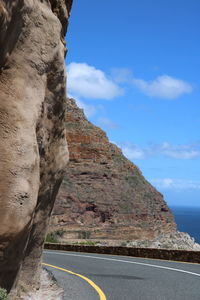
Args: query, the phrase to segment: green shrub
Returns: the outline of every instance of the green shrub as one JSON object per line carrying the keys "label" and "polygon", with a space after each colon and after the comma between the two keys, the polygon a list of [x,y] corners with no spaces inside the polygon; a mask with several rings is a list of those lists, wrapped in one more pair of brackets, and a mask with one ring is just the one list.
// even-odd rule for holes
{"label": "green shrub", "polygon": [[1,288],[0,289],[0,300],[7,300],[7,291],[5,289]]}
{"label": "green shrub", "polygon": [[122,247],[126,247],[127,246],[127,242],[123,241],[124,242],[121,242],[120,246]]}
{"label": "green shrub", "polygon": [[79,234],[78,238],[81,239],[89,239],[91,234],[91,232],[89,231],[80,231]]}
{"label": "green shrub", "polygon": [[59,238],[60,238],[64,235],[65,231],[66,230],[60,229],[54,232],[48,233],[46,237],[45,242],[52,243],[59,243]]}
{"label": "green shrub", "polygon": [[55,230],[55,235],[58,237],[62,237],[64,235],[65,231],[66,230],[60,229],[56,231]]}
{"label": "green shrub", "polygon": [[78,242],[75,244],[80,245],[93,246],[97,245],[96,244],[96,242],[92,241],[84,241],[82,242]]}
{"label": "green shrub", "polygon": [[58,243],[58,238],[55,232],[50,232],[52,233],[48,233],[46,237],[45,242],[50,243]]}

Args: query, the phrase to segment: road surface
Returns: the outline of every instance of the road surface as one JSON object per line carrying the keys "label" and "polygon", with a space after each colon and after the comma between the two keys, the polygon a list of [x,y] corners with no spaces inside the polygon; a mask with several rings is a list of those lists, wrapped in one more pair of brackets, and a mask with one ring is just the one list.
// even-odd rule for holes
{"label": "road surface", "polygon": [[46,267],[53,272],[60,285],[65,288],[65,300],[130,300],[200,300],[200,265],[196,264],[165,261],[150,259],[135,258],[122,256],[117,256],[58,251],[45,250],[44,255],[43,262],[51,266]]}

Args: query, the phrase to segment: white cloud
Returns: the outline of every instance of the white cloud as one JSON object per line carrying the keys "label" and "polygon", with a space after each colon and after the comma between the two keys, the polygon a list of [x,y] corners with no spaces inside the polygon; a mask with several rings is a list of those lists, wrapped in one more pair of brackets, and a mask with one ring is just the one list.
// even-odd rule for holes
{"label": "white cloud", "polygon": [[67,66],[68,84],[67,83],[69,93],[73,94],[76,98],[81,97],[91,99],[101,99],[110,100],[123,94],[123,90],[115,83],[110,79],[108,77],[102,70],[97,69],[93,66],[91,66],[86,63],[78,63],[72,62]]}
{"label": "white cloud", "polygon": [[200,181],[196,180],[187,180],[179,179],[166,178],[162,179],[151,179],[149,180],[156,188],[165,190],[168,189],[173,189],[180,190],[191,189],[200,190]]}
{"label": "white cloud", "polygon": [[172,145],[166,142],[158,146],[157,149],[158,153],[159,152],[163,155],[169,157],[177,159],[192,159],[200,156],[200,149],[196,148],[196,150],[193,145]]}
{"label": "white cloud", "polygon": [[97,69],[93,66],[89,65],[86,63],[80,63],[72,62],[67,66],[68,84],[68,91],[73,94],[76,98],[78,97],[92,99],[101,99],[110,100],[116,97],[123,95],[125,91],[117,84],[122,83],[125,85],[133,85],[140,89],[146,96],[168,99],[175,99],[185,94],[190,94],[193,90],[192,85],[183,80],[167,75],[162,75],[158,77],[151,81],[147,81],[143,79],[137,77],[133,75],[131,70],[126,68],[112,69],[112,78],[110,78],[101,70]]}
{"label": "white cloud", "polygon": [[135,148],[136,149],[125,147],[124,148],[123,146],[122,151],[124,155],[125,156],[129,159],[143,159],[144,157],[144,152],[142,150]]}
{"label": "white cloud", "polygon": [[126,68],[113,68],[112,71],[112,76],[114,80],[118,83],[129,83],[131,82],[133,77],[132,72],[130,69]]}
{"label": "white cloud", "polygon": [[76,100],[76,103],[78,107],[83,109],[85,114],[87,118],[92,116],[96,114],[97,110],[95,106],[94,105],[90,105],[86,104],[82,101],[80,100]]}
{"label": "white cloud", "polygon": [[110,129],[114,129],[119,128],[117,127],[119,126],[110,119],[105,117],[101,117],[97,120],[100,127],[101,125],[103,128]]}
{"label": "white cloud", "polygon": [[127,157],[127,158],[132,160],[137,159],[144,159],[145,157],[145,151],[137,146],[133,144],[127,143],[121,146],[121,147],[119,146],[121,149],[125,157]]}
{"label": "white cloud", "polygon": [[83,109],[84,113],[85,114],[87,118],[89,118],[97,114],[97,112],[98,112],[104,109],[103,105],[97,105],[87,104],[83,101],[73,95],[69,93],[67,93],[67,97],[70,98],[74,99],[76,103],[79,108]]}
{"label": "white cloud", "polygon": [[200,147],[199,143],[193,144],[173,145],[169,143],[165,142],[161,144],[153,144],[146,147],[140,147],[137,145],[129,143],[121,143],[119,147],[123,150],[122,151],[127,158],[132,159],[143,159],[150,156],[162,155],[162,156],[176,159],[185,160],[193,159],[199,157],[200,157]]}
{"label": "white cloud", "polygon": [[76,102],[77,106],[83,109],[84,113],[85,114],[87,118],[89,118],[95,115],[96,115],[96,113],[104,109],[105,108],[101,105],[97,105],[87,104],[83,101],[74,97],[73,95],[69,94],[68,95],[69,98],[73,98]]}
{"label": "white cloud", "polygon": [[148,96],[161,98],[170,99],[175,99],[185,94],[191,93],[193,89],[191,85],[185,81],[166,75],[158,76],[155,80],[151,81],[146,81],[142,79],[133,78],[132,83],[137,87],[145,94]]}
{"label": "white cloud", "polygon": [[145,154],[144,151],[135,145],[130,143],[123,144],[119,144],[114,141],[112,141],[110,142],[114,144],[119,148],[120,148],[124,156],[131,160],[134,159],[143,159]]}

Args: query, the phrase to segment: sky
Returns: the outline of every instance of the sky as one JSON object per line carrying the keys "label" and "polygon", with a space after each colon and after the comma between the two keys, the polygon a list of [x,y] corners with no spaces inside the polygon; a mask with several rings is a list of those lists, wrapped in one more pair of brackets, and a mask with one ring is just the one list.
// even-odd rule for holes
{"label": "sky", "polygon": [[78,105],[84,109],[86,115],[91,122],[106,131],[109,140],[119,146],[125,155],[140,168],[144,176],[164,195],[165,199],[170,206],[178,205],[185,206],[200,206],[200,138],[199,134],[200,118],[200,22],[199,14],[200,8],[200,0],[150,0],[142,0],[138,1],[128,0],[121,1],[111,0],[74,0],[67,38],[68,55],[66,60],[67,70],[67,81],[68,95],[76,99]]}

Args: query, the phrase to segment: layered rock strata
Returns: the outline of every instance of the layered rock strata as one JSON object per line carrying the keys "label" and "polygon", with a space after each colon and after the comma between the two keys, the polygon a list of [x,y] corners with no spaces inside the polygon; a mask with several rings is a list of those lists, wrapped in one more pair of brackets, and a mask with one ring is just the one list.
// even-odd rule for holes
{"label": "layered rock strata", "polygon": [[[5,288],[9,291],[22,285],[24,289],[39,286],[40,278],[40,265],[43,243],[54,201],[63,177],[65,167],[68,160],[68,153],[66,141],[64,120],[65,116],[66,90],[66,80],[64,62],[65,48],[64,37],[66,33],[68,21],[72,0],[0,0],[0,207],[0,287]],[[10,299],[15,299],[14,294]]]}
{"label": "layered rock strata", "polygon": [[66,128],[70,157],[68,166],[64,180],[57,199],[51,220],[50,229],[51,232],[64,232],[63,239],[79,239],[83,238],[98,239],[118,239],[122,240],[145,239],[151,239],[161,234],[168,233],[175,231],[176,227],[172,213],[163,199],[163,197],[151,184],[146,181],[138,167],[124,157],[120,149],[115,145],[109,142],[105,133],[99,128],[90,123],[85,117],[83,111],[78,107],[73,99],[68,99],[67,103]]}

